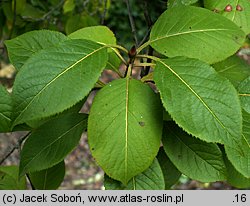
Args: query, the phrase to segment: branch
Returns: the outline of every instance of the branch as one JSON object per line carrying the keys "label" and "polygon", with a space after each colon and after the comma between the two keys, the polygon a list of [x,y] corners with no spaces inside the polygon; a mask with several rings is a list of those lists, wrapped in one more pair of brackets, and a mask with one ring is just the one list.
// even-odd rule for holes
{"label": "branch", "polygon": [[29,136],[31,132],[28,133],[24,136],[20,138],[16,144],[11,148],[9,152],[4,155],[4,156],[0,161],[0,165],[12,154],[15,150],[20,148],[23,141]]}
{"label": "branch", "polygon": [[138,45],[138,41],[136,31],[135,24],[132,14],[129,2],[129,0],[125,0],[127,7],[128,14],[131,27],[132,32],[134,39],[136,47],[137,49]]}
{"label": "branch", "polygon": [[153,23],[148,11],[148,5],[147,1],[144,0],[144,2],[143,7],[145,20],[149,29],[150,29],[153,24]]}
{"label": "branch", "polygon": [[[148,11],[148,6],[147,1],[144,1],[143,7],[145,20],[147,24],[148,28],[149,32],[150,31],[153,24],[153,23]],[[141,77],[145,76],[149,73],[150,69],[150,66],[146,66],[146,68],[142,70],[141,75]],[[153,54],[153,49],[150,45],[147,52],[147,55],[152,56]],[[149,64],[153,61],[151,59],[147,59],[147,63]]]}
{"label": "branch", "polygon": [[[50,15],[52,15],[54,11],[59,10],[63,7],[65,0],[60,1],[55,7],[54,7],[49,11],[46,13],[40,18],[32,18],[32,20],[39,21],[43,21],[50,18]],[[25,17],[21,17],[24,19],[29,19],[31,18]]]}
{"label": "branch", "polygon": [[104,9],[101,19],[101,25],[104,25],[106,13],[107,11],[107,0],[104,0]]}
{"label": "branch", "polygon": [[11,39],[15,25],[16,21],[16,0],[14,0],[14,9],[13,7],[14,11],[12,25],[8,39]]}
{"label": "branch", "polygon": [[26,176],[30,183],[30,185],[32,190],[36,190],[36,189],[32,183],[31,179],[29,174],[27,172]]}

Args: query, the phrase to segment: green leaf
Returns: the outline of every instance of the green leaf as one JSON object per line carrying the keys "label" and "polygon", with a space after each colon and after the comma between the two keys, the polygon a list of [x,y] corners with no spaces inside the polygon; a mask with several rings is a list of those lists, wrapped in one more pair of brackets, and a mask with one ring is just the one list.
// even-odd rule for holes
{"label": "green leaf", "polygon": [[66,34],[68,35],[72,33],[81,28],[86,27],[94,26],[98,25],[98,23],[94,17],[87,15],[88,16],[83,16],[79,14],[76,14],[72,16],[67,20],[65,27]]}
{"label": "green leaf", "polygon": [[128,182],[127,186],[124,185],[120,182],[112,179],[106,175],[105,174],[104,182],[104,186],[106,190],[163,190],[165,187],[164,179],[162,171],[157,159],[155,159],[150,167],[143,172],[134,177]]}
{"label": "green leaf", "polygon": [[250,178],[250,129],[249,131],[250,125],[250,114],[249,114],[243,110],[243,130],[242,135],[240,140],[236,141],[235,140],[235,144],[231,146],[226,146],[225,144],[225,150],[228,158],[236,169],[240,173],[247,178]]}
{"label": "green leaf", "polygon": [[162,108],[158,97],[149,86],[144,84],[137,80],[127,78],[123,79],[115,80],[100,90],[95,97],[90,113],[88,123],[88,134],[89,144],[93,155],[97,162],[110,177],[120,181],[126,185],[130,179],[143,171],[150,166],[159,149],[162,130]]}
{"label": "green leaf", "polygon": [[172,121],[173,120],[170,114],[165,110],[163,112],[163,120],[166,121]]}
{"label": "green leaf", "polygon": [[54,190],[58,188],[62,182],[64,178],[65,172],[65,167],[64,160],[56,165],[50,168],[29,174],[29,176],[33,186],[36,188],[34,189],[45,190]]}
{"label": "green leaf", "polygon": [[79,113],[84,104],[87,99],[87,97],[86,97],[78,103],[72,107],[66,110],[59,114],[57,114],[53,116],[48,117],[40,120],[35,120],[29,121],[28,120],[27,125],[33,129],[40,127],[41,125],[54,118],[59,118],[60,116],[64,116],[66,114],[74,114]]}
{"label": "green leaf", "polygon": [[213,143],[207,143],[195,138],[181,130],[177,125],[172,122],[168,122],[165,127],[163,139],[164,150],[170,159],[173,163],[182,173],[191,178],[197,180],[204,182],[211,182],[218,181],[226,179],[226,172],[221,151],[217,145]]}
{"label": "green leaf", "polygon": [[66,114],[65,116],[61,116],[57,118],[51,120],[47,122],[40,127],[35,130],[31,134],[26,141],[21,152],[20,171],[21,176],[25,174],[42,170],[49,168],[55,165],[63,160],[67,154],[75,148],[79,142],[81,135],[83,131],[87,126],[87,116],[82,114]]}
{"label": "green leaf", "polygon": [[119,72],[119,69],[121,62],[120,58],[114,53],[116,52],[109,52],[108,56],[109,54],[109,56],[107,64],[105,68],[106,69],[112,70],[116,72]]}
{"label": "green leaf", "polygon": [[165,184],[165,189],[170,189],[179,179],[181,175],[181,173],[174,165],[168,157],[165,152],[163,148],[161,147],[157,156],[157,158],[159,162],[164,176]]}
{"label": "green leaf", "polygon": [[234,23],[218,14],[212,12],[202,8],[189,6],[177,6],[179,7],[174,7],[168,10],[161,15],[153,26],[150,36],[150,45],[157,51],[169,57],[181,56],[185,56],[202,60],[209,63],[214,63],[220,61],[233,54],[241,47],[245,39],[245,33],[238,27]]}
{"label": "green leaf", "polygon": [[19,36],[11,40],[9,40],[5,41],[6,46],[7,46],[9,58],[11,62],[15,67],[18,71],[22,67],[25,62],[33,55],[43,49],[55,46],[64,41],[68,38],[67,37],[61,33],[53,31],[45,30],[41,30],[39,31],[32,31]]}
{"label": "green leaf", "polygon": [[0,133],[2,132],[6,132],[10,131],[11,121],[12,103],[11,97],[10,95],[5,88],[1,85],[0,86]]}
{"label": "green leaf", "polygon": [[243,134],[247,141],[250,143],[250,113],[247,113],[247,112],[243,110],[242,112],[243,120]]}
{"label": "green leaf", "polygon": [[219,62],[213,65],[213,66],[218,73],[223,76],[230,80],[231,83],[237,88],[240,82],[249,76],[250,76],[250,67],[248,63],[247,65],[247,62],[235,55],[234,55],[221,62]]}
{"label": "green leaf", "polygon": [[98,79],[107,62],[107,49],[103,46],[91,41],[78,39],[70,40],[64,42],[57,47],[49,48],[43,50],[29,59],[17,76],[14,85],[13,90],[14,108],[13,117],[15,120],[13,124],[14,126],[32,120],[44,118],[61,112],[71,107],[81,100],[87,95]]}
{"label": "green leaf", "polygon": [[[91,26],[93,27],[88,27],[82,28],[68,35],[69,38],[74,39],[85,39],[93,41],[99,43],[107,45],[116,45],[116,39],[114,34],[108,27],[104,26]],[[109,50],[109,58],[105,69],[110,69],[114,71],[117,71],[120,65],[121,61],[119,57],[110,49]]]}
{"label": "green leaf", "polygon": [[64,14],[70,12],[72,12],[75,8],[75,0],[65,0],[63,7],[63,10]]}
{"label": "green leaf", "polygon": [[144,82],[151,81],[152,83],[153,79],[153,76],[154,72],[151,72],[145,76],[141,78],[141,81]]}
{"label": "green leaf", "polygon": [[21,14],[21,16],[27,20],[32,21],[39,21],[43,20],[45,15],[46,15],[45,11],[42,10],[37,7],[34,6],[30,4],[26,3],[25,7]]}
{"label": "green leaf", "polygon": [[239,85],[238,90],[241,102],[241,105],[244,110],[249,113],[250,113],[250,75],[249,77],[242,81]]}
{"label": "green leaf", "polygon": [[101,43],[106,44],[115,45],[116,43],[116,39],[113,32],[107,27],[105,26],[91,26],[93,27],[88,27],[80,29],[70,34],[68,37],[72,39],[85,39]]}
{"label": "green leaf", "polygon": [[190,5],[195,3],[199,1],[197,0],[168,0],[168,9],[169,9],[175,6],[186,5]]}
{"label": "green leaf", "polygon": [[[218,13],[229,19],[236,24],[245,31],[246,35],[250,33],[250,14],[249,9],[250,11],[250,1],[248,0],[219,0],[221,1],[215,0],[204,0],[204,6],[209,9]],[[228,6],[232,9],[228,11],[227,9],[225,9]]]}
{"label": "green leaf", "polygon": [[18,176],[19,170],[17,166],[0,166],[0,190],[25,190],[26,188],[26,178],[24,177],[19,178]]}
{"label": "green leaf", "polygon": [[154,77],[156,85],[160,92],[163,104],[165,108],[176,122],[180,126],[186,131],[199,138],[208,142],[217,142],[231,145],[240,138],[242,130],[242,121],[241,108],[237,92],[231,83],[226,79],[217,74],[214,69],[205,63],[195,59],[191,59],[183,57],[176,57],[176,58],[161,60],[157,62]]}
{"label": "green leaf", "polygon": [[231,185],[238,188],[245,188],[250,187],[250,178],[247,178],[245,177],[236,170],[231,163],[227,158],[225,154],[223,156],[227,171],[227,182]]}

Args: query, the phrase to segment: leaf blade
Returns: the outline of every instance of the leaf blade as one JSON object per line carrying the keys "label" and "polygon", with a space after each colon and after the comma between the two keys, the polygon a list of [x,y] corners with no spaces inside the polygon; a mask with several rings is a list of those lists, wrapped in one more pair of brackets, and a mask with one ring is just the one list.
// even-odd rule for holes
{"label": "leaf blade", "polygon": [[163,143],[164,149],[166,153],[175,166],[184,174],[191,178],[204,182],[211,182],[226,179],[226,171],[221,152],[216,144],[204,142],[193,137],[184,132],[179,128],[173,122],[166,125],[165,133],[163,139]]}
{"label": "leaf blade", "polygon": [[6,132],[10,131],[11,123],[12,104],[12,100],[10,95],[5,88],[1,85],[0,86],[0,124],[0,132]]}
{"label": "leaf blade", "polygon": [[244,80],[239,84],[238,89],[239,94],[241,102],[241,105],[244,110],[249,113],[250,113],[250,76]]}
{"label": "leaf blade", "polygon": [[168,157],[165,152],[163,148],[161,147],[157,156],[157,158],[162,169],[163,174],[164,176],[165,184],[165,188],[166,190],[171,188],[179,179],[181,175],[181,173],[174,165]]}
{"label": "leaf blade", "polygon": [[243,130],[242,135],[240,140],[236,141],[235,141],[234,145],[230,146],[231,145],[225,145],[225,151],[229,160],[233,165],[237,171],[247,178],[250,178],[250,129],[249,131],[250,125],[250,114],[246,112],[243,109]]}
{"label": "leaf blade", "polygon": [[67,114],[63,116],[50,120],[41,126],[33,132],[31,134],[26,141],[21,152],[20,171],[20,177],[26,173],[34,172],[46,169],[51,167],[63,160],[65,156],[75,148],[78,143],[80,138],[83,131],[87,125],[87,116],[82,114]]}
{"label": "leaf blade", "polygon": [[249,76],[250,76],[250,67],[245,60],[239,58],[238,56],[234,55],[221,62],[219,62],[213,65],[213,68],[221,75],[225,77],[230,80],[231,83],[237,88],[240,82]]}
{"label": "leaf blade", "polygon": [[[249,34],[250,32],[250,15],[249,11],[250,7],[250,3],[249,1],[241,0],[229,0],[231,1],[225,0],[218,1],[214,0],[205,0],[204,2],[204,6],[209,9],[211,10],[215,10],[223,16],[224,16],[229,19],[241,28],[243,29],[246,34]],[[227,5],[231,5],[231,11],[226,11],[225,9]]]}
{"label": "leaf blade", "polygon": [[[152,162],[158,151],[161,137],[162,118],[162,112],[160,102],[155,93],[146,85],[136,80],[127,78],[125,79],[116,80],[105,86],[95,97],[90,113],[88,124],[88,130],[89,144],[92,149],[92,154],[95,158],[97,162],[109,176],[126,184],[132,177],[144,171]],[[149,110],[148,105],[152,105]]]}
{"label": "leaf blade", "polygon": [[106,190],[162,190],[165,188],[164,179],[161,169],[161,168],[157,160],[158,159],[155,159],[150,167],[143,172],[134,177],[128,182],[127,186],[124,185],[120,182],[112,179],[106,175],[105,176],[104,181],[104,185]]}
{"label": "leaf blade", "polygon": [[[86,40],[69,40],[64,42],[57,47],[49,48],[32,57],[18,74],[13,89],[13,93],[15,109],[13,113],[13,126],[32,120],[40,119],[46,117],[59,113],[73,106],[85,97],[89,92],[99,77],[106,64],[107,58],[107,52],[105,47],[93,42]],[[29,72],[32,67],[33,72]],[[53,65],[53,69],[49,69]]]}
{"label": "leaf blade", "polygon": [[0,190],[25,190],[26,188],[26,178],[24,177],[19,178],[18,176],[19,170],[17,166],[11,165],[13,166],[0,166]]}
{"label": "leaf blade", "polygon": [[58,188],[62,182],[64,178],[65,172],[65,165],[64,160],[56,165],[50,168],[36,172],[30,173],[29,176],[33,186],[36,188],[34,189],[45,190],[54,190]]}
{"label": "leaf blade", "polygon": [[[114,45],[116,44],[116,39],[113,32],[107,27],[105,26],[100,26],[100,25],[98,26],[86,27],[78,30],[68,35],[69,38],[74,39],[85,39],[101,43],[105,44]],[[103,35],[100,35],[101,34]]]}
{"label": "leaf blade", "polygon": [[235,169],[231,162],[227,159],[226,154],[223,154],[223,155],[227,170],[227,182],[235,187],[240,188],[246,188],[250,187],[250,178],[247,178],[245,177]]}
{"label": "leaf blade", "polygon": [[[153,27],[150,36],[150,44],[155,50],[168,57],[185,56],[202,60],[209,63],[214,63],[220,61],[233,54],[242,46],[245,36],[244,32],[229,20],[205,9],[189,6],[177,6],[179,7],[174,7],[168,10],[161,15]],[[227,48],[223,47],[226,43]]]}
{"label": "leaf blade", "polygon": [[42,30],[38,31],[34,31],[28,32],[15,38],[11,40],[6,40],[5,43],[7,47],[10,60],[17,70],[19,71],[24,64],[31,56],[40,51],[43,49],[55,46],[64,41],[68,39],[67,38],[66,36],[59,32],[52,31],[46,30]]}
{"label": "leaf blade", "polygon": [[[235,140],[237,141],[241,135],[242,127],[242,120],[240,104],[236,90],[229,82],[215,72],[214,69],[205,63],[198,60],[181,57],[176,57],[171,59],[161,60],[157,62],[154,74],[154,79],[160,92],[164,107],[178,124],[186,131],[199,138],[208,142],[219,142],[225,144],[233,145]],[[197,115],[198,112],[203,115]],[[228,114],[232,115],[229,118]]]}

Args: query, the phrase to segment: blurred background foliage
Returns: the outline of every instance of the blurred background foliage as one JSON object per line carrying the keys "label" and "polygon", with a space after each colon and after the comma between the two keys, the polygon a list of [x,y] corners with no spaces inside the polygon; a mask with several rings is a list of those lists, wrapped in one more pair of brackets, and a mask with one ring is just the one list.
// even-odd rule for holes
{"label": "blurred background foliage", "polygon": [[[7,60],[3,42],[4,40],[13,38],[26,32],[39,29],[45,29],[54,30],[69,34],[81,28],[91,26],[102,24],[108,26],[115,34],[119,44],[130,48],[133,44],[133,38],[130,25],[126,3],[124,0],[0,0],[0,40],[1,58]],[[141,41],[145,35],[147,35],[149,28],[145,19],[146,6],[148,8],[148,12],[153,22],[157,19],[162,12],[167,8],[167,0],[130,0],[131,12],[134,18],[139,41]]]}

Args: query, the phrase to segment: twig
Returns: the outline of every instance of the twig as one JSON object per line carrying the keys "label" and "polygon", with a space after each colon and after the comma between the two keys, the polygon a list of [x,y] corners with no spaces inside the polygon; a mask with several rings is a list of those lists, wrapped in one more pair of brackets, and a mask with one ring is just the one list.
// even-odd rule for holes
{"label": "twig", "polygon": [[14,9],[13,7],[14,11],[12,25],[8,39],[11,39],[14,29],[16,21],[16,0],[14,0]]}
{"label": "twig", "polygon": [[128,14],[131,27],[132,32],[134,39],[136,47],[137,49],[138,45],[138,41],[136,31],[135,24],[132,14],[129,2],[129,0],[125,0],[127,7]]}
{"label": "twig", "polygon": [[32,190],[36,190],[36,189],[32,183],[31,179],[29,174],[27,172],[26,176],[30,183],[30,187],[31,185]]}
{"label": "twig", "polygon": [[147,40],[150,34],[151,28],[153,27],[150,27],[147,31],[146,35],[144,37],[141,41],[138,46],[139,47],[144,44]]}
{"label": "twig", "polygon": [[8,153],[4,155],[4,156],[0,161],[0,166],[13,152],[17,149],[19,149],[23,141],[29,136],[31,132],[28,133],[24,136],[20,138],[16,144],[12,147]]}
{"label": "twig", "polygon": [[[61,9],[61,7],[63,7],[65,0],[60,1],[55,7],[54,7],[49,11],[46,13],[40,18],[32,18],[32,20],[39,21],[44,21],[45,19],[49,19],[49,16],[55,11]],[[30,18],[24,17],[22,18],[27,19],[28,19]]]}
{"label": "twig", "polygon": [[148,11],[148,5],[147,1],[144,1],[143,7],[145,20],[147,24],[148,28],[152,28],[151,27],[153,23]]}
{"label": "twig", "polygon": [[107,0],[104,0],[104,9],[101,19],[101,25],[104,25],[105,21],[105,18],[107,10]]}
{"label": "twig", "polygon": [[[147,24],[148,28],[148,30],[150,30],[153,24],[153,23],[149,14],[148,10],[148,6],[147,1],[144,1],[143,7],[145,20]],[[149,73],[150,69],[150,66],[146,66],[143,70],[142,68],[141,77],[145,76]],[[154,55],[153,54],[153,49],[150,45],[147,52],[147,54],[150,56]],[[152,61],[151,59],[147,59],[147,63],[151,63]]]}

